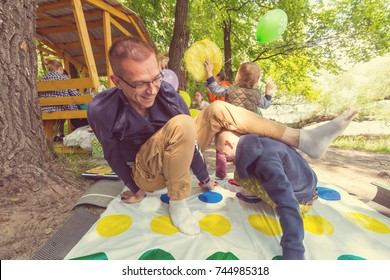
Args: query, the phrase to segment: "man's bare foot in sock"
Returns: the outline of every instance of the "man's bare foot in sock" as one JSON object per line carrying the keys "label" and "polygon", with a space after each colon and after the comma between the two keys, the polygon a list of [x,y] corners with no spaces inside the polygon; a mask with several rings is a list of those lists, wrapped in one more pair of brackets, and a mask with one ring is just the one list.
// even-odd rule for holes
{"label": "man's bare foot in sock", "polygon": [[301,129],[300,134],[299,146],[298,148],[309,156],[314,159],[318,159],[325,155],[327,149],[330,144],[339,136],[340,136],[354,118],[357,113],[357,109],[351,109],[344,111],[341,115],[329,122],[312,129]]}

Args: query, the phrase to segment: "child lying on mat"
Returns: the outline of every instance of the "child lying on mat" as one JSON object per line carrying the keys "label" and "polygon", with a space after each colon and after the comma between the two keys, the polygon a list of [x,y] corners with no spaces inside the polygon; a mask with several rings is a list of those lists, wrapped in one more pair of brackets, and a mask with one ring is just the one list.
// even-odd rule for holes
{"label": "child lying on mat", "polygon": [[310,210],[313,203],[317,198],[317,176],[302,156],[293,148],[280,142],[253,134],[241,135],[227,130],[219,132],[215,137],[216,149],[226,156],[227,161],[233,161],[236,169],[234,175],[234,179],[244,189],[242,193],[238,193],[238,197],[246,201],[252,199],[256,196],[272,207],[276,209],[283,232],[281,243],[284,259],[295,259],[300,260],[304,259],[304,248],[303,244],[304,234],[303,222],[302,217]]}

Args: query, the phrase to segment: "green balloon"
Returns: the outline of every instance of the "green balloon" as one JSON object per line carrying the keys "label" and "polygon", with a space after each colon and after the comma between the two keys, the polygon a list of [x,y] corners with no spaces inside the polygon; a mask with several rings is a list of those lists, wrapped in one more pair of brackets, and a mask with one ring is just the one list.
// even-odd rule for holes
{"label": "green balloon", "polygon": [[274,9],[265,13],[263,17],[259,21],[256,31],[256,38],[258,42],[263,43],[268,43],[280,38],[284,32],[287,26],[288,19],[287,14],[282,10],[278,9]]}

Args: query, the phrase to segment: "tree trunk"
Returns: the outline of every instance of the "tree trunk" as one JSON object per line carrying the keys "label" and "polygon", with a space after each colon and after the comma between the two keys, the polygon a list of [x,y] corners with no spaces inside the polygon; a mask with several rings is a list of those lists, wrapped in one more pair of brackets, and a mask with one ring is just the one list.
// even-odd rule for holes
{"label": "tree trunk", "polygon": [[187,26],[187,21],[189,0],[177,0],[176,3],[175,21],[174,30],[169,50],[169,61],[168,68],[175,72],[178,77],[179,81],[179,89],[186,90],[186,84],[185,73],[181,66],[181,62],[184,56],[184,53],[188,46],[189,38],[189,30]]}
{"label": "tree trunk", "polygon": [[35,14],[36,8],[34,0],[1,0],[0,5],[0,141],[0,184],[1,234],[0,255],[2,259],[7,258],[10,251],[15,259],[30,259],[35,250],[43,245],[45,241],[49,238],[48,234],[61,225],[65,220],[81,191],[86,188],[86,183],[82,182],[57,161],[49,161],[48,154],[48,146],[43,129],[36,85],[37,71],[37,56],[35,42]]}
{"label": "tree trunk", "polygon": [[16,1],[0,1],[0,26],[1,30],[0,37],[0,126],[0,192],[10,186],[35,188],[34,183],[46,177],[45,156],[48,149],[47,142],[44,136],[36,84],[37,72],[37,56],[35,42],[35,2],[31,0],[20,0]]}
{"label": "tree trunk", "polygon": [[224,32],[224,59],[225,61],[224,68],[226,75],[228,81],[233,82],[233,76],[231,58],[232,60],[231,38],[230,33],[231,35],[231,23],[230,19],[224,21],[223,34]]}
{"label": "tree trunk", "polygon": [[50,193],[58,198],[66,193],[64,186],[68,184],[65,172],[54,171],[54,166],[48,163],[48,155],[50,155],[50,148],[44,134],[36,84],[37,74],[37,55],[35,41],[35,18],[36,6],[34,0],[20,0],[16,1],[0,1],[0,84],[0,171],[0,198],[2,192],[9,192],[12,188],[16,194],[27,190],[37,190],[43,186],[48,188]]}

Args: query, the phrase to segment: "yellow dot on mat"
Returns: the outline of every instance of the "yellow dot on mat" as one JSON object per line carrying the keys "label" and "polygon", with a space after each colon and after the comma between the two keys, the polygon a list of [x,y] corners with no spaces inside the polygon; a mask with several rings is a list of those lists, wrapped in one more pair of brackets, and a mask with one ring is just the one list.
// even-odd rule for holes
{"label": "yellow dot on mat", "polygon": [[170,235],[172,235],[180,231],[179,230],[179,229],[174,226],[170,217],[165,215],[161,215],[163,216],[158,216],[154,218],[153,219],[150,224],[150,226],[151,230],[159,234]]}
{"label": "yellow dot on mat", "polygon": [[131,226],[132,222],[132,220],[130,216],[123,214],[111,214],[113,215],[106,216],[100,219],[97,224],[97,232],[100,236],[105,237],[110,237],[118,235],[126,231]]}
{"label": "yellow dot on mat", "polygon": [[345,215],[346,218],[358,225],[368,230],[379,233],[384,234],[389,234],[390,232],[390,228],[385,224],[374,218],[361,213],[353,212],[347,212]]}
{"label": "yellow dot on mat", "polygon": [[279,221],[272,217],[266,216],[267,215],[256,214],[253,214],[249,215],[248,220],[249,224],[255,229],[261,232],[270,236],[277,236],[281,234],[282,230]]}
{"label": "yellow dot on mat", "polygon": [[320,216],[316,215],[306,215],[304,219],[303,218],[304,228],[305,230],[313,234],[322,235],[329,235],[333,234],[334,230],[334,226],[328,221],[324,218]]}
{"label": "yellow dot on mat", "polygon": [[206,231],[215,236],[222,236],[228,233],[231,229],[231,224],[229,220],[223,216],[218,214],[208,214],[203,217],[199,222],[200,228],[205,231]]}

